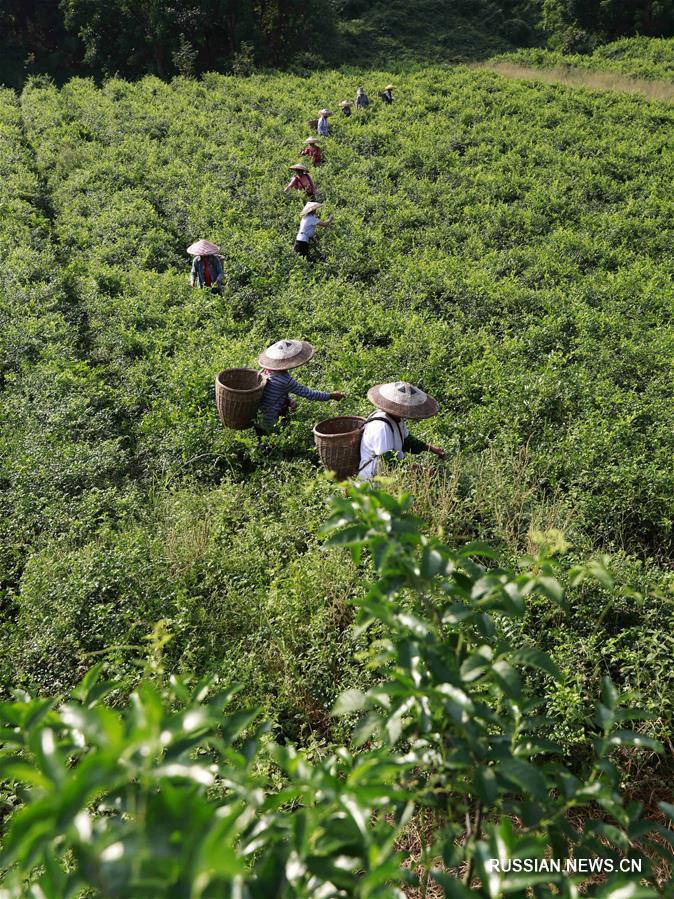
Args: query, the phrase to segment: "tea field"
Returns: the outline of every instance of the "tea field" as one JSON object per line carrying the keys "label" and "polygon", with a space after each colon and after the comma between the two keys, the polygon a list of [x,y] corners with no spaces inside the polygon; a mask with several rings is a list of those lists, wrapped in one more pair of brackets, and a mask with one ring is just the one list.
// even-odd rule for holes
{"label": "tea field", "polygon": [[588,54],[570,53],[532,48],[521,49],[501,55],[500,59],[545,68],[567,65],[600,72],[613,72],[637,78],[650,80],[657,79],[672,82],[674,78],[674,38],[651,38],[640,36],[618,40],[598,46],[593,52]]}
{"label": "tea field", "polygon": [[[366,117],[335,118],[314,180],[335,225],[320,235],[313,264],[291,252],[303,200],[281,192],[316,109],[354,94],[359,78],[340,72],[128,82],[73,80],[60,89],[36,79],[20,94],[0,93],[0,237],[2,252],[0,363],[1,693],[18,686],[60,696],[101,659],[109,675],[132,684],[153,646],[167,670],[215,674],[243,684],[242,702],[262,705],[278,737],[320,746],[341,731],[328,712],[340,690],[371,682],[348,600],[361,592],[365,572],[317,534],[337,488],[321,475],[312,445],[311,426],[329,414],[367,412],[366,390],[374,383],[405,377],[439,398],[442,413],[414,430],[447,450],[447,461],[428,459],[422,472],[405,465],[391,476],[415,495],[415,510],[454,547],[474,538],[489,542],[512,564],[552,530],[565,533],[570,561],[609,553],[618,587],[570,586],[568,614],[536,600],[511,636],[549,650],[566,678],[548,689],[548,713],[567,752],[583,750],[601,676],[607,673],[654,715],[643,729],[661,738],[671,733],[674,695],[671,573],[674,499],[672,369],[674,110],[639,98],[512,82],[465,68],[432,67],[396,76],[396,102],[390,109],[374,102]],[[253,365],[259,350],[283,336],[308,338],[319,350],[300,378],[312,387],[346,391],[341,406],[301,403],[291,427],[264,453],[251,432],[224,431],[214,414],[213,379],[222,368]],[[225,276],[223,296],[189,289],[186,245],[205,236],[223,248]],[[373,98],[392,75],[368,71],[365,84]]]}

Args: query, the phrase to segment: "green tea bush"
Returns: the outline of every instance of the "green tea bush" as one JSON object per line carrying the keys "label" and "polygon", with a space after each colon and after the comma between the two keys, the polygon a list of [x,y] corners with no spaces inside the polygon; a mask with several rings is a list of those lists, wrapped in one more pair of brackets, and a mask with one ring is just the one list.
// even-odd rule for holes
{"label": "green tea bush", "polygon": [[[310,754],[270,740],[257,709],[235,711],[233,686],[164,678],[159,632],[145,677],[126,704],[109,701],[119,685],[101,680],[102,666],[93,668],[65,703],[21,695],[0,705],[0,776],[8,783],[6,831],[0,861],[5,872],[0,897],[99,897],[402,897],[406,895],[468,897],[585,895],[613,899],[667,895],[672,885],[665,867],[672,862],[671,832],[622,795],[616,757],[623,751],[661,753],[661,745],[624,726],[640,714],[624,707],[610,677],[604,677],[593,723],[593,758],[581,772],[571,772],[560,759],[561,748],[549,739],[545,702],[525,688],[521,672],[530,668],[563,689],[565,679],[549,656],[535,646],[515,648],[507,637],[510,624],[522,619],[527,604],[535,595],[563,607],[562,567],[547,546],[516,571],[480,564],[494,555],[483,543],[453,549],[422,533],[421,522],[409,514],[410,499],[362,488],[333,501],[333,514],[325,528],[333,547],[349,547],[356,564],[365,550],[374,570],[374,581],[354,597],[360,633],[382,631],[369,650],[377,681],[368,691],[346,690],[333,711],[354,721],[358,755],[343,746]],[[564,572],[576,584],[611,580],[601,564],[588,564]],[[410,829],[420,823],[421,847],[411,850]],[[674,806],[662,802],[660,812],[674,821]],[[547,859],[558,863],[561,870],[533,867]],[[589,878],[586,872],[603,863],[603,873]],[[585,869],[563,871],[569,861]]]}
{"label": "green tea bush", "polygon": [[497,58],[521,64],[545,68],[567,65],[594,71],[607,71],[650,80],[655,79],[672,80],[674,76],[674,38],[653,38],[640,36],[617,40],[598,46],[590,54],[564,53],[556,51],[529,48],[517,50],[503,55]]}
{"label": "green tea bush", "polygon": [[[671,248],[672,108],[640,99],[507,82],[489,73],[438,67],[406,73],[369,72],[365,81],[374,103],[366,116],[335,117],[316,185],[336,226],[319,237],[313,265],[291,252],[302,199],[280,192],[316,109],[352,95],[363,73],[334,72],[138,81],[32,83],[17,104],[8,97],[14,154],[26,186],[25,213],[40,221],[50,276],[58,277],[55,314],[67,337],[50,340],[44,371],[31,363],[31,324],[20,327],[26,371],[6,395],[6,565],[11,652],[1,684],[64,692],[75,684],[94,653],[108,653],[111,674],[132,679],[141,639],[155,615],[168,620],[170,665],[203,674],[240,667],[246,702],[261,704],[285,737],[335,736],[324,711],[346,685],[367,681],[343,604],[359,582],[358,570],[324,567],[317,531],[331,491],[318,481],[309,428],[332,413],[365,413],[367,387],[384,380],[407,377],[441,399],[441,414],[417,431],[450,451],[448,469],[435,465],[420,498],[450,541],[488,538],[511,561],[528,549],[532,530],[564,529],[578,558],[596,549],[617,553],[644,602],[600,619],[604,597],[569,588],[577,615],[558,621],[530,608],[519,636],[544,642],[567,675],[567,702],[556,696],[559,736],[570,751],[588,750],[590,701],[607,666],[619,687],[640,690],[647,708],[662,708],[662,719],[646,725],[662,737],[671,725],[667,691],[671,656],[669,590],[672,531]],[[301,404],[293,423],[264,454],[251,434],[222,430],[214,414],[213,379],[221,368],[254,364],[259,350],[282,335],[304,336],[319,350],[301,377],[309,385],[348,393],[340,407]],[[189,289],[186,245],[202,235],[220,243],[226,269],[222,296]],[[399,88],[392,108],[375,102],[376,88],[393,78]],[[50,414],[35,418],[34,401],[46,379]],[[648,626],[653,632],[643,654],[632,637]],[[103,599],[95,597],[94,565],[105,573]],[[445,472],[456,472],[456,487],[444,494]]]}
{"label": "green tea bush", "polygon": [[[77,534],[88,528],[97,529],[102,512],[109,504],[112,481],[118,486],[126,455],[107,399],[109,394],[94,363],[83,357],[81,310],[67,283],[51,238],[47,198],[25,141],[22,115],[13,93],[3,90],[0,96],[0,210],[0,249],[3,259],[0,289],[0,524],[1,533],[0,618],[5,629],[10,623],[16,590],[25,561],[33,545],[51,535]],[[114,507],[119,507],[118,489],[114,490]]]}

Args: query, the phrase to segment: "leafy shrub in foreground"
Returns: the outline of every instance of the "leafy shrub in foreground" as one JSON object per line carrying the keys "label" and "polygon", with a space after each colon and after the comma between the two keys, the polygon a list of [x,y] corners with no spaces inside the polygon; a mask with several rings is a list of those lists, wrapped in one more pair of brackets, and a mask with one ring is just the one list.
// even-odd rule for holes
{"label": "leafy shrub in foreground", "polygon": [[[367,692],[346,691],[334,712],[363,715],[355,728],[356,743],[368,747],[355,755],[343,746],[319,760],[269,741],[256,721],[259,710],[233,711],[231,687],[211,695],[207,681],[191,687],[177,677],[162,688],[146,679],[122,708],[103,702],[116,688],[100,680],[101,667],[93,669],[65,704],[23,696],[0,705],[0,775],[13,789],[0,862],[7,870],[0,896],[58,899],[85,895],[150,899],[154,897],[401,897],[408,885],[427,897],[430,887],[450,897],[577,895],[584,875],[493,871],[489,861],[540,861],[548,852],[560,860],[597,857],[616,868],[623,857],[643,865],[640,875],[613,874],[585,891],[600,898],[658,896],[654,873],[641,847],[654,830],[671,843],[669,831],[643,819],[640,805],[624,801],[613,756],[628,747],[660,752],[660,745],[622,727],[637,714],[623,710],[612,682],[605,678],[595,720],[594,762],[577,776],[559,761],[560,749],[546,738],[545,707],[524,688],[520,670],[533,667],[555,680],[561,676],[548,656],[533,646],[515,650],[507,640],[508,622],[522,616],[529,597],[538,593],[563,606],[557,563],[544,550],[519,572],[480,565],[475,559],[493,555],[486,546],[474,544],[455,551],[421,534],[421,523],[408,513],[410,500],[361,487],[334,501],[334,513],[326,527],[332,546],[348,546],[357,561],[366,550],[378,575],[368,592],[355,598],[361,630],[377,623],[385,636],[372,644],[372,660],[381,681]],[[408,824],[415,812],[432,816],[431,838],[413,857],[405,849]],[[569,572],[574,581],[608,574],[590,564]],[[674,818],[674,807],[662,804],[662,810]],[[672,862],[668,848],[657,850]]]}

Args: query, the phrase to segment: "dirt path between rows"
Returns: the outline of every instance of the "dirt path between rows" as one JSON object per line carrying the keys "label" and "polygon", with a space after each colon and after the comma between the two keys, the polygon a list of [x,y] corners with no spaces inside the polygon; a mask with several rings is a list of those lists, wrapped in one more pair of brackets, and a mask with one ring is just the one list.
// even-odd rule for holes
{"label": "dirt path between rows", "polygon": [[522,80],[534,80],[552,84],[563,84],[568,86],[585,88],[593,90],[624,92],[641,95],[651,100],[656,100],[672,104],[674,100],[674,83],[661,80],[640,79],[614,72],[590,70],[572,66],[558,66],[548,69],[526,66],[513,63],[496,61],[476,64],[475,68],[492,71],[505,77]]}

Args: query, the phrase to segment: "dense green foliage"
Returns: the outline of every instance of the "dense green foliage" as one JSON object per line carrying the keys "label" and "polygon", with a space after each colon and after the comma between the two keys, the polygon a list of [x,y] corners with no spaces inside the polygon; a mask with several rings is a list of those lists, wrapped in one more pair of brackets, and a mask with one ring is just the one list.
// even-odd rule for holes
{"label": "dense green foliage", "polygon": [[[642,807],[622,797],[615,755],[630,748],[661,753],[662,747],[623,726],[639,714],[622,708],[611,679],[605,678],[593,722],[594,758],[582,773],[569,771],[560,758],[563,750],[550,740],[545,703],[524,687],[521,672],[533,668],[555,683],[564,679],[552,660],[534,645],[514,648],[506,635],[534,595],[564,606],[559,566],[546,549],[524,561],[521,572],[479,565],[475,557],[493,557],[487,546],[475,544],[454,550],[422,534],[421,523],[409,514],[409,500],[362,488],[335,502],[327,528],[333,547],[349,546],[357,564],[364,549],[372,559],[377,580],[354,599],[361,631],[379,627],[386,636],[374,645],[371,657],[378,684],[366,692],[348,690],[337,702],[334,714],[356,716],[355,742],[362,748],[355,756],[345,746],[313,757],[270,741],[257,721],[259,710],[233,712],[231,684],[210,695],[208,681],[189,686],[178,678],[164,681],[159,640],[155,644],[147,678],[123,708],[103,704],[117,686],[100,680],[101,665],[92,670],[65,705],[21,696],[0,705],[0,775],[9,782],[10,814],[0,864],[6,870],[1,898],[72,899],[78,895],[138,899],[218,897],[404,897],[403,887],[419,888],[418,896],[483,897],[578,896],[584,873],[495,871],[489,862],[541,861],[549,849],[556,861],[601,859],[612,866],[582,893],[606,899],[646,899],[667,893],[666,875],[658,874],[643,851],[672,863],[671,831],[643,817]],[[572,583],[611,577],[595,563],[565,572]],[[414,851],[411,827],[421,825],[421,847]],[[631,876],[620,870],[626,860],[639,865]],[[674,806],[661,802],[661,810],[674,820]],[[592,818],[574,824],[579,810]]]}
{"label": "dense green foliage", "polygon": [[674,28],[673,0],[391,0],[204,0],[192,5],[162,3],[158,0],[137,4],[122,0],[0,0],[0,82],[20,86],[27,75],[49,74],[63,81],[73,75],[137,77],[146,73],[164,77],[193,74],[218,69],[246,75],[257,66],[292,67],[351,64],[357,66],[398,66],[422,60],[435,63],[478,59],[516,46],[547,45],[569,52],[587,52],[602,42],[636,34],[670,36]]}
{"label": "dense green foliage", "polygon": [[652,39],[642,37],[638,38],[628,38],[600,46],[590,54],[564,53],[539,49],[523,49],[498,57],[513,62],[545,68],[570,65],[595,71],[610,71],[645,79],[653,79],[674,80],[674,39]]}
{"label": "dense green foliage", "polygon": [[543,0],[541,7],[541,26],[550,34],[550,44],[563,50],[586,52],[599,43],[631,35],[662,36],[671,36],[674,30],[674,3],[670,0]]}
{"label": "dense green foliage", "polygon": [[[302,124],[321,104],[353,93],[355,83],[342,74],[189,80],[93,83],[76,79],[61,90],[36,82],[23,93],[20,111],[11,93],[3,94],[3,298],[0,480],[2,511],[2,686],[59,693],[69,690],[102,652],[112,676],[133,679],[149,633],[160,618],[172,638],[165,652],[170,669],[238,675],[246,703],[261,704],[284,738],[322,741],[335,735],[326,710],[341,689],[367,684],[347,600],[359,587],[358,570],[324,554],[316,536],[332,488],[317,475],[309,427],[335,409],[305,404],[270,456],[261,455],[252,435],[219,428],[211,388],[218,369],[252,363],[260,349],[283,335],[310,338],[320,353],[301,375],[306,384],[347,391],[344,412],[364,412],[369,385],[404,375],[441,399],[442,415],[416,430],[449,450],[448,464],[430,463],[425,475],[405,468],[395,476],[414,486],[418,509],[454,540],[487,538],[512,560],[552,527],[565,531],[579,557],[597,548],[613,552],[617,579],[632,589],[572,587],[568,619],[533,603],[522,626],[521,640],[534,633],[568,677],[550,698],[558,738],[567,749],[586,745],[589,705],[604,671],[658,716],[649,726],[655,735],[667,735],[672,719],[672,607],[666,570],[672,548],[672,333],[666,326],[672,302],[671,109],[653,103],[505,82],[492,74],[431,69],[400,79],[394,107],[374,107],[367,118],[336,119],[315,179],[337,224],[320,238],[314,266],[296,258],[291,248],[302,200],[280,192],[305,132]],[[185,245],[204,235],[223,247],[226,278],[223,297],[188,289]],[[371,93],[391,76],[380,72],[366,81]]]}

